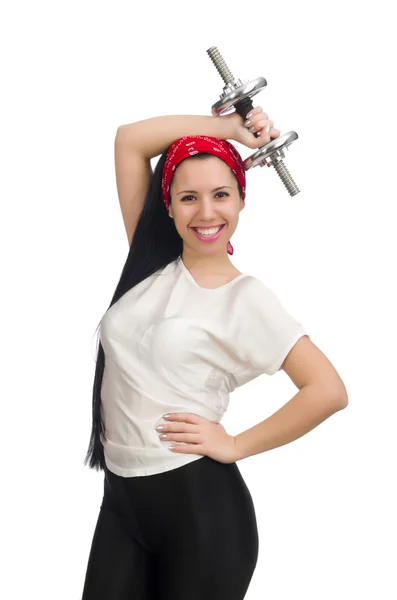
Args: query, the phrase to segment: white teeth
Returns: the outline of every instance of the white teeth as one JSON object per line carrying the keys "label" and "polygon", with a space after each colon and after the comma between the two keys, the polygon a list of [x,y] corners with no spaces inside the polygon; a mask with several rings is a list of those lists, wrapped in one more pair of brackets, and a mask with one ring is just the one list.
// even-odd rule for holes
{"label": "white teeth", "polygon": [[206,235],[208,236],[213,235],[220,230],[222,226],[216,228],[206,229],[194,228],[196,231],[202,235]]}

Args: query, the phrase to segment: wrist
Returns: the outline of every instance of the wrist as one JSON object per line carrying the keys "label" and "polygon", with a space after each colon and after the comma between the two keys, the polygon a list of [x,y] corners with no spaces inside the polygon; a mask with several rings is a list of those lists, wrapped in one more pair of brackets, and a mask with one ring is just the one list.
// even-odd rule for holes
{"label": "wrist", "polygon": [[214,136],[222,139],[231,140],[235,140],[236,138],[235,134],[236,132],[235,124],[234,120],[229,117],[233,116],[229,114],[224,116],[212,117],[219,122],[220,135]]}
{"label": "wrist", "polygon": [[238,436],[234,436],[233,438],[234,448],[234,461],[237,462],[242,459],[245,458],[243,455],[239,446],[239,443],[237,439]]}

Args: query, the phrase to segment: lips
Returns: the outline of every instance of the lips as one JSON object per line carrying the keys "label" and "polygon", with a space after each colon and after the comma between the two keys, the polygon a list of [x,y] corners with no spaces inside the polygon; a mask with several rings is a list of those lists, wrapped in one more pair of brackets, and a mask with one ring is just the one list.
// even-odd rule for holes
{"label": "lips", "polygon": [[203,226],[191,227],[193,229],[210,229],[214,228],[219,227],[221,228],[225,226],[225,224],[217,224],[219,225],[215,225],[206,227]]}
{"label": "lips", "polygon": [[217,232],[209,235],[201,234],[193,227],[191,228],[195,236],[201,241],[205,243],[211,243],[216,241],[222,234],[223,229],[225,228],[225,224],[223,224]]}

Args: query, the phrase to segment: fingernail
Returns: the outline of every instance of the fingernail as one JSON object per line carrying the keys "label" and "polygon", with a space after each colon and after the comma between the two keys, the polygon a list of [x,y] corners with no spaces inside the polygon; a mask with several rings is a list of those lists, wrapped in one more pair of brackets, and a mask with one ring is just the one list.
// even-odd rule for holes
{"label": "fingernail", "polygon": [[252,115],[252,111],[246,115],[246,119],[249,119]]}
{"label": "fingernail", "polygon": [[245,120],[244,126],[248,127],[251,123],[250,119],[249,121],[248,119],[246,122]]}
{"label": "fingernail", "polygon": [[171,416],[171,413],[167,413],[163,415],[163,418],[167,418],[167,417]]}

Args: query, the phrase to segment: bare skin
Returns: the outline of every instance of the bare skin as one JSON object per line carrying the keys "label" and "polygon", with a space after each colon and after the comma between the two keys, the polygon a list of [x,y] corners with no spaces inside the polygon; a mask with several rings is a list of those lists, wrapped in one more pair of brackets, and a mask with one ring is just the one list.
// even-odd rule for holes
{"label": "bare skin", "polygon": [[203,288],[209,289],[213,289],[224,285],[230,282],[236,277],[242,273],[237,270],[234,266],[233,269],[230,273],[219,274],[215,273],[199,273],[197,274],[195,270],[189,269],[190,272],[193,277],[198,285]]}
{"label": "bare skin", "polygon": [[[178,165],[172,180],[170,189],[171,203],[169,207],[169,216],[174,219],[176,228],[183,241],[182,261],[200,287],[213,289],[229,282],[242,273],[232,263],[227,252],[227,243],[231,238],[237,227],[240,213],[245,207],[245,201],[240,197],[237,179],[227,164],[217,156],[212,156],[203,160],[186,160]],[[225,116],[236,128],[235,139],[248,145],[257,140],[246,128],[253,125],[255,130],[259,132],[265,143],[271,139],[270,134],[266,132],[265,126],[273,127],[273,123],[260,107],[253,109],[251,118],[241,127],[241,117],[236,113]],[[204,242],[197,238],[192,227],[212,227],[224,224],[219,238],[212,242]],[[272,137],[278,137],[280,132],[272,128]]]}
{"label": "bare skin", "polygon": [[[222,160],[215,156],[205,160],[192,160],[181,163],[176,170],[171,186],[171,203],[169,209],[169,216],[175,220],[175,225],[183,241],[182,261],[200,287],[215,288],[229,282],[241,273],[232,263],[227,252],[227,243],[237,227],[240,212],[245,206],[244,200],[240,199],[237,181],[230,169]],[[208,243],[199,241],[191,227],[209,227],[221,225],[225,225],[220,236],[216,241]],[[220,186],[224,186],[221,190],[211,191]],[[185,192],[194,189],[195,193]]]}

